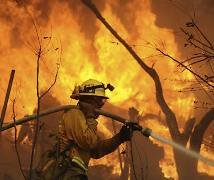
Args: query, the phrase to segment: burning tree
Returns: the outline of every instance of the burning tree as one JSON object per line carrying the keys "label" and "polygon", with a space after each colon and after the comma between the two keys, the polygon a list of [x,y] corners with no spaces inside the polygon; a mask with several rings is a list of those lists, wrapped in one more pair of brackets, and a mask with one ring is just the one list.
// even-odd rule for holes
{"label": "burning tree", "polygon": [[[214,109],[212,108],[208,111],[198,124],[194,128],[195,120],[193,119],[188,120],[185,126],[183,134],[179,130],[177,120],[175,114],[166,103],[163,93],[163,89],[158,74],[154,68],[147,65],[143,61],[126,41],[120,36],[102,16],[94,4],[89,0],[81,0],[85,5],[93,11],[96,16],[115,37],[128,51],[141,67],[145,71],[148,73],[153,80],[155,84],[156,94],[156,99],[158,103],[166,118],[166,122],[170,132],[170,134],[173,140],[174,141],[185,146],[190,138],[190,148],[197,152],[200,152],[200,148],[202,143],[203,136],[210,123],[212,122],[214,118],[213,113],[214,115]],[[185,156],[175,149],[174,150],[174,156],[176,164],[177,171],[180,179],[189,179],[189,176],[196,178],[198,174],[197,169],[197,160],[189,159],[188,156]],[[192,57],[186,60],[185,62],[194,59],[199,58],[203,58],[193,63],[198,63],[202,61],[209,60],[213,58],[213,46],[203,34],[193,21],[186,25],[191,26],[198,28],[197,29],[208,43],[208,45],[203,43],[203,42],[198,40],[191,34],[187,32],[183,31],[188,37],[188,43],[196,48],[201,49],[203,53],[199,53]],[[188,70],[196,76],[201,80],[212,88],[214,87],[214,86],[207,81],[208,78],[205,79],[199,75],[198,75],[193,71],[182,63],[178,61],[172,57],[169,57]],[[182,168],[187,162],[188,164],[187,169]],[[167,56],[164,52],[157,48],[158,51]],[[208,48],[211,52],[207,50]],[[203,48],[200,47],[203,46]]]}
{"label": "burning tree", "polygon": [[[52,34],[49,36],[42,36],[41,34],[41,30],[38,25],[38,24],[32,15],[28,10],[25,5],[26,4],[22,1],[15,1],[19,6],[23,7],[24,10],[31,22],[35,31],[36,40],[32,42],[27,42],[28,46],[28,48],[32,51],[36,58],[36,88],[37,106],[36,111],[37,117],[34,121],[34,129],[32,133],[33,138],[32,139],[32,146],[30,160],[29,169],[24,169],[27,171],[29,170],[29,174],[25,175],[24,171],[22,168],[22,164],[20,158],[20,154],[19,156],[17,141],[21,142],[25,137],[25,135],[18,134],[22,136],[24,136],[17,140],[18,132],[16,126],[15,100],[16,98],[13,101],[13,117],[15,133],[14,142],[19,164],[19,167],[21,171],[24,178],[25,179],[30,178],[28,179],[32,179],[33,173],[33,167],[35,163],[35,155],[38,154],[36,146],[37,143],[40,130],[40,126],[41,122],[39,118],[41,103],[41,101],[46,95],[52,89],[55,84],[57,80],[59,68],[60,68],[61,56],[61,51],[60,47],[55,47],[55,45],[53,41],[57,37],[53,37]],[[42,92],[41,91],[40,87],[41,65],[41,61],[45,59],[45,55],[46,55],[51,52],[52,54],[53,52],[57,54],[56,71],[54,75],[54,79],[51,84],[47,87],[47,89]],[[28,130],[25,129],[23,133],[27,133]],[[2,127],[3,119],[2,119],[1,123],[1,127]],[[27,126],[23,128],[29,128],[31,128]],[[5,112],[1,113],[5,115]]]}
{"label": "burning tree", "polygon": [[[189,134],[183,134],[184,141],[177,141],[186,146],[188,141],[190,142],[190,148],[200,154],[200,149],[203,142],[203,139],[205,132],[214,120],[214,109],[210,106],[213,102],[213,89],[214,91],[213,76],[214,74],[212,61],[214,57],[214,50],[213,45],[202,31],[193,18],[191,21],[186,23],[186,28],[180,28],[186,38],[186,42],[184,43],[184,47],[190,49],[190,55],[184,61],[180,61],[159,49],[157,47],[157,51],[161,52],[165,56],[176,62],[180,66],[189,71],[195,76],[197,84],[205,93],[211,102],[209,104],[207,101],[208,99],[199,99],[206,102],[204,104],[204,108],[208,108],[207,112],[202,118],[199,123],[195,125],[194,129],[190,129]],[[187,164],[188,164],[188,171],[196,177],[198,176],[197,168],[198,162],[196,159],[190,159]],[[189,174],[186,172],[182,169],[182,165],[185,161],[185,159],[181,159],[178,154],[178,159],[177,166],[181,166],[180,171],[181,177],[185,177],[185,174]],[[205,67],[205,71],[200,69],[203,64]],[[198,104],[198,100],[193,103]],[[197,88],[193,86],[192,89]],[[213,139],[208,145],[212,143]],[[196,104],[196,108],[198,108]]]}
{"label": "burning tree", "polygon": [[[99,9],[114,23],[118,26],[118,30],[125,38],[129,44],[126,49],[130,49],[137,61],[130,61],[129,55],[121,47],[122,43],[112,40],[108,33],[96,19],[91,12],[86,10],[80,1],[65,1],[55,0],[51,1],[33,0],[31,1],[22,1],[28,9],[39,20],[41,27],[47,29],[50,25],[53,29],[54,33],[60,34],[60,38],[63,46],[63,60],[62,67],[56,88],[52,91],[54,95],[61,103],[70,102],[68,97],[74,84],[85,80],[86,76],[93,78],[98,77],[107,82],[111,82],[117,86],[115,95],[110,98],[117,106],[125,109],[133,105],[140,109],[145,108],[149,114],[143,114],[141,122],[147,119],[158,119],[161,121],[155,121],[154,131],[159,130],[167,125],[160,110],[155,104],[152,99],[154,93],[151,88],[153,84],[146,76],[142,77],[142,67],[146,70],[147,74],[151,74],[157,85],[155,90],[159,90],[157,96],[158,101],[161,105],[164,112],[168,114],[167,123],[170,124],[171,134],[177,142],[181,141],[185,145],[191,135],[193,128],[196,133],[196,127],[194,128],[194,119],[190,119],[186,124],[187,128],[182,134],[179,125],[183,119],[180,117],[184,115],[186,120],[188,115],[193,111],[188,98],[193,96],[188,94],[183,99],[170,94],[174,90],[173,85],[161,77],[170,74],[179,80],[183,78],[191,79],[185,75],[181,78],[174,72],[167,73],[165,67],[175,70],[176,66],[172,61],[161,61],[161,66],[158,67],[160,52],[153,56],[152,62],[147,58],[138,58],[149,55],[146,48],[142,52],[142,47],[151,45],[151,43],[145,43],[141,40],[148,37],[149,42],[157,42],[160,36],[166,37],[166,43],[170,42],[171,47],[167,46],[166,50],[160,49],[167,55],[174,57],[177,55],[176,47],[177,43],[173,41],[174,33],[167,32],[161,29],[154,24],[154,18],[155,14],[151,14],[150,1],[143,0],[123,1],[94,1]],[[35,84],[32,80],[32,73],[36,68],[35,63],[31,63],[35,58],[26,51],[26,47],[22,45],[26,43],[26,37],[31,36],[31,32],[35,33],[32,23],[20,4],[18,6],[15,0],[11,1],[3,0],[0,6],[1,30],[0,37],[5,40],[0,42],[0,50],[2,57],[0,64],[1,76],[6,78],[5,71],[12,67],[16,70],[17,77],[24,85],[20,90],[23,95],[16,101],[17,105],[17,117],[32,113],[36,103],[35,93],[32,89],[32,86],[35,91]],[[45,66],[47,65],[51,67],[55,66],[52,56],[48,52],[46,62],[41,60],[41,72],[45,73],[41,77],[40,86],[46,88],[54,75]],[[119,169],[116,156],[108,156],[105,160],[101,159],[97,164],[101,163],[106,165],[106,159],[112,172]],[[175,178],[174,169],[171,171],[166,171],[175,164],[171,164],[171,153],[164,163],[170,164],[161,164],[164,174]],[[179,161],[179,157],[184,157],[178,153],[178,168],[182,173],[182,160]],[[212,85],[210,81],[212,76],[207,74],[208,77],[200,76]],[[186,62],[178,60],[184,65],[195,73],[195,69],[191,69]],[[35,50],[35,45],[36,39],[33,39],[30,48]],[[3,81],[0,85],[0,91],[4,90],[6,86]],[[105,133],[111,133],[111,129],[100,127],[103,132],[105,128]],[[164,100],[161,87],[163,87],[164,94],[167,98],[167,104]],[[187,88],[182,91],[191,91],[191,88]],[[186,101],[184,106],[181,102],[177,100]],[[159,37],[155,39],[151,38],[153,35]],[[135,52],[142,53],[137,57]],[[44,41],[49,39],[46,35]],[[194,105],[200,105],[196,101]],[[187,26],[192,26],[190,22]],[[188,63],[193,63],[193,59]],[[171,108],[175,108],[172,113]],[[169,132],[164,132],[164,136]],[[180,63],[179,67],[183,67]],[[102,167],[98,169],[106,169]],[[115,174],[119,174],[118,170]],[[167,148],[166,153],[169,153]]]}

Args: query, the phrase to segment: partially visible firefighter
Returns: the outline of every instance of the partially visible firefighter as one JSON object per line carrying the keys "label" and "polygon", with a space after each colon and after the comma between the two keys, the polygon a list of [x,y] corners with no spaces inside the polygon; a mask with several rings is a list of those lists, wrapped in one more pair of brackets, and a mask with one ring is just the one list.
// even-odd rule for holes
{"label": "partially visible firefighter", "polygon": [[49,180],[59,179],[60,180],[88,180],[87,174],[88,166],[90,158],[98,159],[112,152],[122,143],[131,139],[134,130],[132,122],[123,126],[118,134],[109,139],[103,140],[100,139],[97,134],[97,119],[99,115],[95,113],[94,108],[100,109],[103,106],[108,98],[105,94],[105,90],[108,89],[112,91],[114,88],[111,84],[106,85],[98,81],[93,79],[89,79],[79,86],[75,86],[74,90],[71,96],[72,99],[78,100],[77,107],[64,112],[63,117],[59,124],[60,131],[59,141],[53,150],[50,151],[45,154],[36,171],[40,174],[40,179]]}

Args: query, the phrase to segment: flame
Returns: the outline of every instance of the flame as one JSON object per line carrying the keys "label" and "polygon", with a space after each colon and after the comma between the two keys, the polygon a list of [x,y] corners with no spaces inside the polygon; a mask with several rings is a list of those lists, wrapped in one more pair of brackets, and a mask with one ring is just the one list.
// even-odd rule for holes
{"label": "flame", "polygon": [[[208,173],[212,175],[212,176],[214,175],[213,171],[213,167],[207,165],[201,162],[199,162],[198,165],[198,171],[201,172],[210,172]],[[213,159],[213,151],[211,150],[207,150],[204,146],[204,144],[202,144],[201,150],[201,154],[202,154],[206,157],[212,159]]]}
{"label": "flame", "polygon": [[[133,106],[137,107],[140,111],[146,112],[159,113],[160,109],[156,102],[154,84],[151,78],[144,72],[127,51],[98,20],[95,25],[96,30],[92,39],[88,39],[84,33],[88,27],[83,30],[76,17],[82,15],[74,13],[67,4],[58,1],[54,3],[47,22],[37,27],[39,35],[42,41],[42,48],[48,50],[42,56],[40,62],[40,90],[48,88],[53,80],[56,72],[56,63],[60,63],[59,75],[56,83],[51,92],[62,104],[73,103],[69,98],[74,86],[90,78],[94,78],[103,82],[112,84],[117,87],[114,92],[108,94],[111,103],[125,109]],[[149,66],[153,66],[159,74],[164,90],[164,94],[169,105],[179,118],[179,124],[185,123],[183,122],[193,115],[193,99],[195,98],[193,93],[180,94],[176,91],[184,87],[183,83],[174,83],[166,79],[170,79],[169,77],[180,80],[192,80],[193,76],[189,72],[176,73],[177,67],[175,63],[165,58],[158,56],[155,47],[164,45],[165,51],[171,55],[179,58],[181,55],[178,51],[173,32],[169,29],[157,27],[155,23],[156,17],[152,12],[150,1],[146,0],[136,0],[126,6],[134,18],[133,26],[135,31],[129,32],[122,21],[115,12],[113,8],[119,2],[111,1],[106,4],[102,12],[104,16],[110,23],[135,50],[144,60]],[[10,99],[16,98],[16,109],[17,117],[21,117],[27,114],[31,114],[36,104],[36,61],[37,55],[33,52],[38,49],[38,43],[34,27],[31,19],[23,7],[17,6],[15,2],[5,2],[4,6],[8,8],[8,15],[15,18],[9,22],[0,21],[0,39],[2,39],[0,46],[1,57],[0,66],[0,96],[1,102],[3,102],[11,68],[16,70],[15,79]],[[177,175],[174,163],[172,149],[164,146],[165,150],[165,158],[160,162],[160,166],[166,177],[172,177],[177,179]],[[91,164],[109,164],[109,166],[114,166],[114,173],[119,174],[120,170],[118,161],[115,153],[105,157],[98,161],[92,161]],[[155,131],[166,137],[170,136],[168,130],[158,122],[151,121],[148,125]],[[32,4],[27,6],[28,11],[35,17],[39,17],[42,12],[34,8],[36,0]],[[11,119],[12,105],[10,100],[6,120]],[[211,175],[213,168],[201,168],[201,164],[198,168]],[[108,130],[104,128],[104,124],[100,123],[100,127],[109,137],[111,134]],[[18,37],[14,35],[16,28],[18,29]],[[18,38],[21,41],[16,45]]]}

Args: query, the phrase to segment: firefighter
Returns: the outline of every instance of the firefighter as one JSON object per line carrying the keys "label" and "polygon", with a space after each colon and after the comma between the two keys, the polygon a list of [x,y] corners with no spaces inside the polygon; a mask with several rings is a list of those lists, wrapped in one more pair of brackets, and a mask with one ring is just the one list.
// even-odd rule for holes
{"label": "firefighter", "polygon": [[[63,116],[62,120],[60,124],[60,154],[64,153],[65,155],[57,166],[59,168],[55,170],[55,174],[60,167],[63,170],[55,176],[46,176],[50,179],[73,180],[87,180],[87,174],[88,166],[90,158],[98,159],[112,152],[122,143],[130,139],[134,130],[131,125],[131,124],[123,126],[118,134],[109,139],[103,140],[100,139],[97,134],[97,121],[98,115],[94,111],[95,108],[101,108],[105,103],[108,98],[105,94],[105,89],[113,90],[113,86],[109,84],[107,86],[102,83],[98,81],[93,79],[89,79],[79,86],[76,86],[71,96],[72,99],[78,99],[77,108],[71,109],[65,112]],[[48,169],[49,161],[44,169]],[[43,179],[49,179],[47,178],[43,177]]]}

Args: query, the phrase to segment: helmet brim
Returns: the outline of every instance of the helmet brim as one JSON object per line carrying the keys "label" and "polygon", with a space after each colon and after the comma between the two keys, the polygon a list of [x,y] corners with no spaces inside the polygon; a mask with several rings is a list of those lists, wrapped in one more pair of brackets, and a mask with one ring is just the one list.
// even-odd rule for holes
{"label": "helmet brim", "polygon": [[101,95],[97,95],[93,93],[78,93],[80,94],[75,94],[77,95],[73,94],[71,95],[70,98],[78,100],[80,98],[78,97],[85,96],[90,96],[99,97],[105,99],[109,99],[109,97]]}

